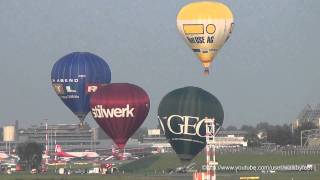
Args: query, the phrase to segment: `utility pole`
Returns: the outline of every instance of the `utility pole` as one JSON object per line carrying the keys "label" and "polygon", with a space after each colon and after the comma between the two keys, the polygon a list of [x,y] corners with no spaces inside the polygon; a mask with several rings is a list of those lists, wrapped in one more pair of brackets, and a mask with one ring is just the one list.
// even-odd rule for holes
{"label": "utility pole", "polygon": [[302,143],[303,139],[302,141],[303,138],[302,137],[303,131],[301,131],[300,134],[300,145],[302,148]]}
{"label": "utility pole", "polygon": [[54,134],[55,138],[54,141],[54,145],[55,149],[54,147],[55,156],[55,160],[57,160],[57,154],[56,156],[57,148],[56,149],[57,142],[56,138],[57,132],[56,131],[58,130],[55,130],[54,132],[55,136]]}
{"label": "utility pole", "polygon": [[48,122],[47,121],[49,120],[46,119],[46,123],[45,128],[46,132],[45,139],[46,143],[45,141],[45,148],[46,160],[46,164],[48,164]]}

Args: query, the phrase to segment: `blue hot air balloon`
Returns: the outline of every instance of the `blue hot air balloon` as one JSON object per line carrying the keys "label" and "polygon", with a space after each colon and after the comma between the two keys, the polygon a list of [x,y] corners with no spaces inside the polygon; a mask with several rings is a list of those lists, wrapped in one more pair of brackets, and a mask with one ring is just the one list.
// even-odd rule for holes
{"label": "blue hot air balloon", "polygon": [[109,84],[111,80],[111,72],[109,67],[107,63],[100,57],[91,53],[87,52],[74,52],[67,55],[58,60],[54,65],[52,69],[51,76],[52,85],[55,91],[60,98],[63,102],[79,119],[82,125],[86,116],[90,110],[90,94],[94,92],[102,85]]}

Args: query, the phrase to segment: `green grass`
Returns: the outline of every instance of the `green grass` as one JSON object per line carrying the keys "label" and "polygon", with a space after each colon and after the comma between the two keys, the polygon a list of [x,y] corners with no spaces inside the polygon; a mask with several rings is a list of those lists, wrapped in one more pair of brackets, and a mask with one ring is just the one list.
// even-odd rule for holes
{"label": "green grass", "polygon": [[21,174],[16,174],[12,175],[0,175],[0,179],[3,180],[150,180],[177,180],[192,179],[192,177],[191,176],[187,177],[184,176],[180,177],[165,177],[137,176],[120,175],[116,176],[112,175],[65,175],[41,175]]}
{"label": "green grass", "polygon": [[[320,163],[320,156],[314,155],[303,155],[287,156],[283,156],[279,154],[231,154],[227,155],[221,155],[217,157],[217,159],[220,164],[227,165],[275,165],[294,164],[313,164]],[[204,157],[200,157],[196,160],[204,162]]]}
{"label": "green grass", "polygon": [[175,168],[176,167],[181,166],[181,164],[178,158],[173,154],[165,154],[160,155],[156,155],[143,158],[138,160],[131,163],[126,164],[120,167],[120,171],[124,170],[125,172],[136,173],[141,173],[150,174],[150,173],[154,174],[158,172],[158,173],[171,168]]}
{"label": "green grass", "polygon": [[48,166],[49,170],[53,170],[52,171],[56,169],[62,168],[75,169],[89,169],[95,167],[100,167],[100,165],[96,165],[89,163],[91,164],[78,165],[78,164],[62,165],[54,165]]}
{"label": "green grass", "polygon": [[[222,165],[234,166],[241,165],[253,165],[257,166],[266,165],[275,165],[306,164],[320,164],[320,156],[314,155],[304,155],[288,156],[284,156],[280,154],[247,154],[245,153],[241,154],[224,154],[217,156],[217,160],[221,166]],[[164,154],[147,157],[122,166],[120,169],[126,172],[137,173],[143,173],[147,174],[154,173],[160,173],[169,169],[173,169],[184,164],[180,161],[175,154],[171,153],[169,154]],[[197,169],[201,169],[201,165],[205,164],[205,154],[200,154],[193,160],[197,165]]]}
{"label": "green grass", "polygon": [[[169,154],[163,154],[146,157],[119,167],[122,173],[122,169],[126,174],[112,175],[69,175],[71,176],[49,174],[41,175],[32,175],[27,172],[17,173],[10,175],[0,175],[0,180],[56,180],[183,180],[187,179],[191,180],[192,178],[191,174],[184,176],[171,177],[167,174],[163,174],[163,171],[167,171],[169,169],[173,169],[182,165],[182,164],[175,154],[171,153]],[[301,164],[320,164],[320,156],[314,155],[306,155],[284,156],[280,154],[254,154],[239,153],[235,154],[222,154],[217,156],[217,159],[220,165],[228,165],[232,166],[243,165],[253,165],[257,166],[262,165],[278,165]],[[295,180],[320,180],[320,172],[277,172],[274,174],[263,174],[260,172],[251,172],[247,171],[238,173],[232,172],[218,172],[218,176],[217,180],[239,180],[239,176],[260,176],[262,180],[292,180],[292,178]],[[194,160],[200,169],[202,164],[205,164],[205,154],[199,154]],[[86,168],[94,167],[93,165],[72,165],[71,169]],[[50,169],[56,169],[53,165]],[[66,166],[58,166],[62,168]],[[68,164],[66,167],[69,168]]]}
{"label": "green grass", "polygon": [[[248,154],[244,153],[240,154],[237,154],[224,154],[217,156],[217,160],[221,166],[222,165],[234,166],[241,165],[253,165],[257,166],[266,165],[280,165],[301,164],[299,165],[308,164],[320,164],[320,157],[316,155],[306,155],[284,156],[280,154]],[[175,154],[163,154],[161,155],[156,155],[151,157],[147,157],[131,163],[122,166],[120,169],[124,170],[129,173],[149,175],[156,173],[161,174],[163,170],[172,169],[182,165],[182,164]],[[262,174],[260,171],[256,173],[247,171],[239,173],[231,172],[218,172],[218,176],[217,180],[239,180],[240,176],[257,176],[261,177],[261,180],[292,180],[292,178],[295,180],[320,180],[320,172],[277,172],[274,174]],[[200,154],[192,161],[197,164],[197,168],[200,169],[201,165],[205,163],[205,154]],[[190,176],[188,179],[192,179]]]}
{"label": "green grass", "polygon": [[[192,180],[192,176],[183,176],[177,177],[161,176],[157,177],[149,176],[130,176],[126,175],[114,176],[109,175],[105,176],[99,175],[73,175],[69,176],[59,175],[35,175],[17,174],[12,175],[0,175],[0,180]],[[293,177],[296,180],[319,180],[320,173],[289,173],[291,174],[281,173],[283,174],[267,175],[262,175],[253,174],[253,176],[260,176],[260,180],[292,180]],[[238,174],[236,175],[218,175],[217,180],[239,180],[239,176],[247,176],[250,174]]]}

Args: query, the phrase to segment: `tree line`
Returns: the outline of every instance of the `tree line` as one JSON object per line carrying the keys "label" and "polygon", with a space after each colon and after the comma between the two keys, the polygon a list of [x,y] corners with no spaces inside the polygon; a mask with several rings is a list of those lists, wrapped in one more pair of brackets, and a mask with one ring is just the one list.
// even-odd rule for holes
{"label": "tree line", "polygon": [[244,125],[240,128],[238,129],[237,127],[233,126],[229,126],[223,130],[237,130],[246,131],[247,133],[248,134],[244,137],[248,142],[248,146],[259,146],[264,143],[275,143],[275,144],[284,146],[285,145],[300,145],[300,137],[301,131],[305,130],[316,129],[317,127],[314,123],[310,122],[306,122],[301,124],[298,128],[293,129],[291,125],[286,124],[280,125],[272,125],[266,122],[262,122],[254,126]]}

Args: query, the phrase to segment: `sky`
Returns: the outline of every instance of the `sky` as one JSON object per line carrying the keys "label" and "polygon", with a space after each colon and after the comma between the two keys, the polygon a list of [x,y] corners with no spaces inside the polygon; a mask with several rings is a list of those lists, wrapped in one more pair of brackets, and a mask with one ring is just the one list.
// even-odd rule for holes
{"label": "sky", "polygon": [[[204,89],[215,95],[223,105],[225,116],[223,127],[231,125],[239,127],[244,124],[255,125],[260,122],[268,122],[272,124],[280,124],[289,123],[295,119],[306,104],[320,104],[320,65],[319,50],[320,35],[319,12],[320,0],[220,0],[233,10],[235,26],[232,36],[220,51],[212,65],[212,73],[204,78],[202,66],[178,32],[176,25],[176,16],[180,8],[192,1],[188,0],[71,0],[31,0],[27,1],[13,0],[0,0],[0,126],[11,124],[18,119],[21,127],[25,127],[42,122],[47,118],[49,123],[78,123],[77,118],[62,102],[55,93],[51,85],[50,75],[53,64],[61,57],[74,51],[91,52],[105,59],[112,71],[112,82],[126,82],[138,85],[147,91],[150,97],[151,109],[143,127],[157,127],[157,109],[161,98],[174,89],[189,86],[196,86]],[[98,127],[89,113],[85,120],[94,127]]]}

